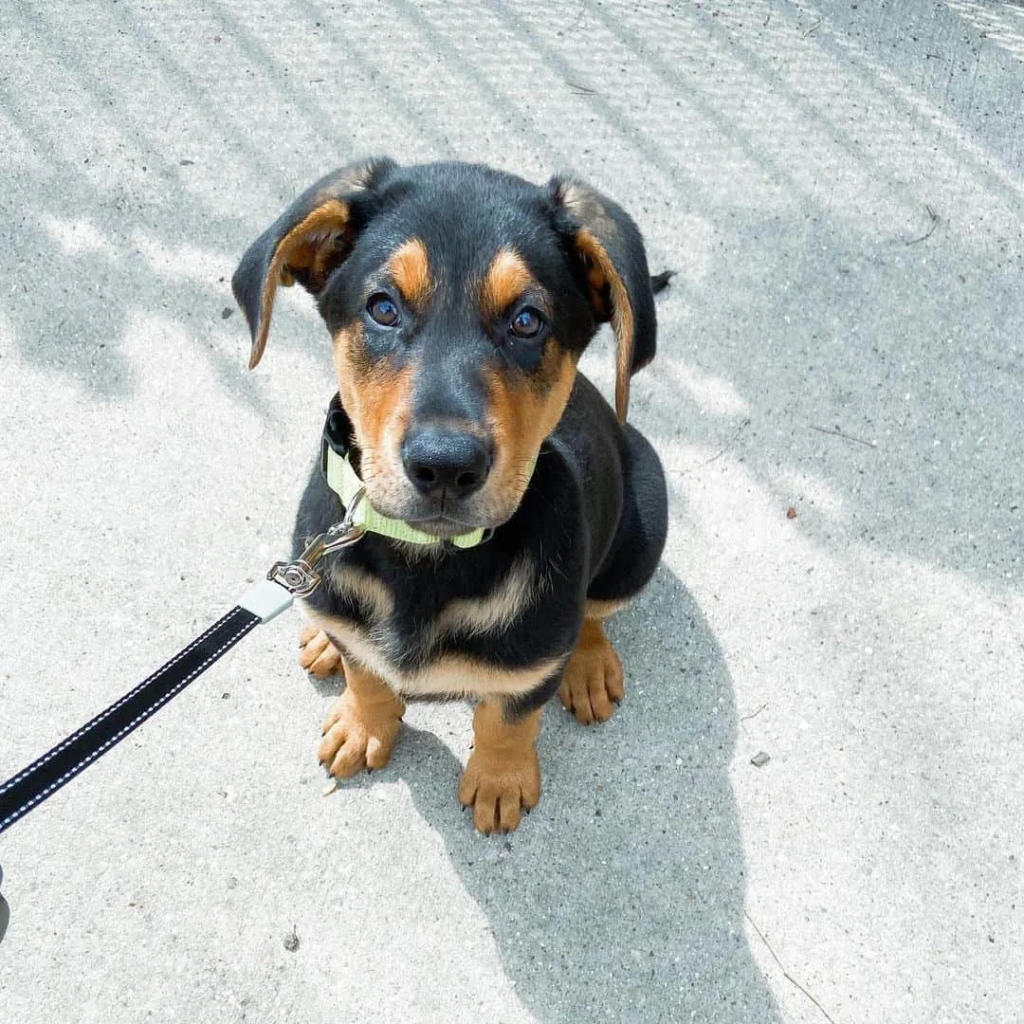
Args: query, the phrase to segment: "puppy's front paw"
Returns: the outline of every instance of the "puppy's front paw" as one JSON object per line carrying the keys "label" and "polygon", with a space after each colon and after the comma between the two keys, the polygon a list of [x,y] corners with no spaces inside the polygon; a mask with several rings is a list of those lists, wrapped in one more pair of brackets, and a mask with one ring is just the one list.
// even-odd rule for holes
{"label": "puppy's front paw", "polygon": [[532,745],[528,750],[502,753],[473,750],[459,784],[458,797],[462,805],[473,806],[474,826],[486,835],[496,830],[513,831],[520,823],[522,807],[529,810],[539,802],[541,788],[540,769],[538,756]]}
{"label": "puppy's front paw", "polygon": [[617,703],[624,698],[624,680],[620,659],[605,636],[599,622],[587,619],[584,624],[580,639],[566,666],[558,694],[562,703],[581,724],[587,725],[610,718]]}
{"label": "puppy's front paw", "polygon": [[333,702],[324,724],[324,737],[318,748],[318,758],[336,779],[349,778],[363,769],[379,769],[388,765],[401,723],[400,703],[396,697],[392,704],[386,701],[370,704],[359,700],[350,687]]}
{"label": "puppy's front paw", "polygon": [[314,625],[305,628],[300,637],[300,650],[299,660],[300,666],[319,678],[325,678],[342,671],[342,656],[338,649],[329,638],[326,633]]}

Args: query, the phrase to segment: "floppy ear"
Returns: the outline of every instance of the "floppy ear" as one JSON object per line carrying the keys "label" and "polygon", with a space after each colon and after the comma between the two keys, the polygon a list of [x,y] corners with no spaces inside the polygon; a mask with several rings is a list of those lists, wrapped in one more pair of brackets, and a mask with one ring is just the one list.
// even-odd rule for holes
{"label": "floppy ear", "polygon": [[620,422],[625,422],[628,408],[630,377],[654,358],[656,346],[656,316],[650,278],[641,234],[630,216],[615,203],[581,182],[568,178],[554,177],[548,187],[558,215],[556,226],[569,237],[582,265],[591,306],[598,322],[610,321],[616,338],[616,371],[615,408]]}
{"label": "floppy ear", "polygon": [[253,343],[248,368],[253,369],[261,358],[267,339],[277,285],[291,286],[296,280],[311,293],[318,294],[332,272],[350,253],[359,224],[355,209],[362,197],[385,177],[396,165],[388,158],[377,158],[342,168],[326,176],[307,189],[246,251],[232,279],[232,290],[247,319]]}

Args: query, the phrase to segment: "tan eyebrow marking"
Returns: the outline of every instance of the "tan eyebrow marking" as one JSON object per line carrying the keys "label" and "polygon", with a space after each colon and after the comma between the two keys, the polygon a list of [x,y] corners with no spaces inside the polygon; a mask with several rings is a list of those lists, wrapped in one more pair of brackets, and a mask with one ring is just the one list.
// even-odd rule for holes
{"label": "tan eyebrow marking", "polygon": [[491,318],[501,316],[530,286],[536,286],[536,282],[523,258],[514,249],[502,248],[495,255],[484,278],[481,295],[481,305],[485,316]]}
{"label": "tan eyebrow marking", "polygon": [[425,245],[421,239],[413,237],[407,240],[391,255],[387,265],[387,271],[401,293],[403,300],[415,306],[424,306],[428,301],[433,288],[428,255]]}

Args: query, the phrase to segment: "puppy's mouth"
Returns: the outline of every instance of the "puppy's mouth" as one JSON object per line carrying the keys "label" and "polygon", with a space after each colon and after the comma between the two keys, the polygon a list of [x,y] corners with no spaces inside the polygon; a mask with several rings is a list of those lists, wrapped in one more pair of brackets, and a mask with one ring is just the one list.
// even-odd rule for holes
{"label": "puppy's mouth", "polygon": [[442,515],[426,519],[405,519],[406,524],[424,533],[443,539],[471,532],[480,528],[479,524],[472,524]]}
{"label": "puppy's mouth", "polygon": [[[445,508],[445,502],[431,508],[416,507],[393,516],[412,528],[440,539],[444,539],[472,532],[481,528],[488,529],[500,524],[489,522],[485,516],[471,514],[470,510]],[[379,509],[383,514],[387,514],[383,509]]]}
{"label": "puppy's mouth", "polygon": [[462,497],[447,495],[427,497],[409,491],[413,489],[406,483],[374,474],[366,483],[366,499],[376,512],[390,519],[400,521],[410,528],[440,539],[447,539],[479,530],[493,530],[502,526],[512,518],[519,507],[521,496],[514,503],[501,500],[501,496],[490,493],[486,488],[470,496]]}

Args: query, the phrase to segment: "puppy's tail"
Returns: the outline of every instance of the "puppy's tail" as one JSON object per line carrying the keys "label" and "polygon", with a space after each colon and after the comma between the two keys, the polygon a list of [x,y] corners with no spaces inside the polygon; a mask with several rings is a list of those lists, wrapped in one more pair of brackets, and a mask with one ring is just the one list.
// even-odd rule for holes
{"label": "puppy's tail", "polygon": [[668,286],[670,279],[677,273],[672,270],[666,270],[659,274],[651,276],[650,281],[651,291],[656,295],[663,291]]}

